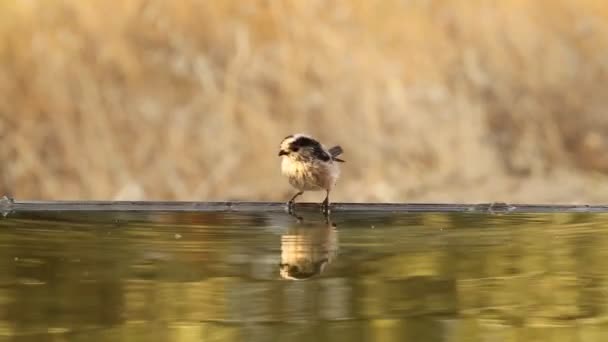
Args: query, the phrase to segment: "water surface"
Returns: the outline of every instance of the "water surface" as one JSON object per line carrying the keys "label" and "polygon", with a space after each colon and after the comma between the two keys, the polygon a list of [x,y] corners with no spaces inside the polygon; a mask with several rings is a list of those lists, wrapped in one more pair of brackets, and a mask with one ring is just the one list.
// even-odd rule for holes
{"label": "water surface", "polygon": [[177,212],[73,211],[15,212],[0,220],[0,339],[46,341],[492,341],[608,341],[608,213],[475,213],[334,211],[329,223],[315,210],[302,211],[303,222],[282,212]]}

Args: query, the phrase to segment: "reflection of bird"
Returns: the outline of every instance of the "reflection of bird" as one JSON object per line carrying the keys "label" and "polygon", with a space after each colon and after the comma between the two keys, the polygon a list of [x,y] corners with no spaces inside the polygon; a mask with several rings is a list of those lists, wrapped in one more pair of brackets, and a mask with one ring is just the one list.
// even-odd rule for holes
{"label": "reflection of bird", "polygon": [[323,272],[325,266],[335,258],[338,248],[338,241],[337,232],[332,224],[330,223],[326,225],[306,226],[301,226],[289,228],[287,233],[281,236],[281,247],[282,251],[281,255],[280,272],[281,277],[285,279],[298,280],[302,280],[310,278]]}
{"label": "reflection of bird", "polygon": [[303,134],[296,134],[285,137],[281,143],[278,155],[283,157],[281,167],[283,174],[288,177],[290,184],[299,191],[292,197],[288,203],[289,209],[293,208],[295,199],[306,191],[315,191],[326,190],[326,197],[322,204],[323,211],[327,213],[329,210],[329,194],[336,182],[340,173],[340,169],[337,162],[345,162],[337,157],[343,152],[341,147],[337,146],[327,149],[315,139]]}

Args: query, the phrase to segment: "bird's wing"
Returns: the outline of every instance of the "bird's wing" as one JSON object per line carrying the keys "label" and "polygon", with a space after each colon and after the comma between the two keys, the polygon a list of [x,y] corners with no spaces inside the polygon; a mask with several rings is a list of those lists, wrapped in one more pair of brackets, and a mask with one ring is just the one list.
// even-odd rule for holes
{"label": "bird's wing", "polygon": [[326,151],[323,148],[320,144],[317,146],[313,146],[312,153],[314,156],[316,158],[326,162],[332,159],[331,155]]}

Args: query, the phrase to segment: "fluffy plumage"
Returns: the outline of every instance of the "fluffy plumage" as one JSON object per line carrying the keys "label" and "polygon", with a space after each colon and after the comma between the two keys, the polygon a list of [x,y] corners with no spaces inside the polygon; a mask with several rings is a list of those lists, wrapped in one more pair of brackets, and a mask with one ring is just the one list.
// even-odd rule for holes
{"label": "fluffy plumage", "polygon": [[291,209],[295,199],[305,191],[326,191],[326,197],[323,203],[324,209],[327,213],[329,202],[329,194],[335,185],[340,175],[340,168],[337,162],[345,162],[336,157],[343,153],[343,149],[339,146],[335,146],[327,150],[323,145],[313,138],[304,134],[296,134],[285,137],[280,145],[279,156],[282,156],[281,171],[287,177],[290,184],[299,191],[288,203]]}
{"label": "fluffy plumage", "polygon": [[332,223],[329,222],[325,225],[296,225],[288,228],[287,232],[281,236],[281,253],[280,274],[282,278],[293,280],[305,280],[320,274],[328,264],[332,262],[337,255],[338,247],[338,235]]}

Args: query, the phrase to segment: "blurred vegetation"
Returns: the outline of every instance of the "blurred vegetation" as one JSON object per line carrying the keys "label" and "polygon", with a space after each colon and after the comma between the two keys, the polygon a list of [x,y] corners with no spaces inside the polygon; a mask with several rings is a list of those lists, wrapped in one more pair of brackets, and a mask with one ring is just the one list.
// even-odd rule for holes
{"label": "blurred vegetation", "polygon": [[[608,117],[605,113],[608,97],[608,5],[601,0],[510,1],[452,0],[249,1],[71,0],[35,1],[0,0],[0,151],[0,191],[19,198],[78,199],[285,200],[292,191],[280,175],[276,149],[283,136],[295,132],[307,132],[330,144],[342,144],[346,151],[343,177],[332,199],[339,201],[456,201],[601,202],[608,190]],[[320,200],[321,195],[308,195],[307,200]]]}

